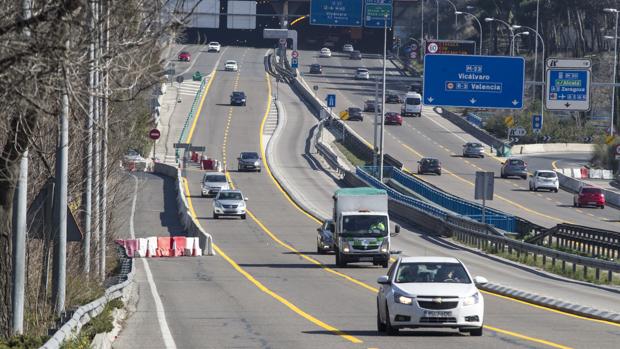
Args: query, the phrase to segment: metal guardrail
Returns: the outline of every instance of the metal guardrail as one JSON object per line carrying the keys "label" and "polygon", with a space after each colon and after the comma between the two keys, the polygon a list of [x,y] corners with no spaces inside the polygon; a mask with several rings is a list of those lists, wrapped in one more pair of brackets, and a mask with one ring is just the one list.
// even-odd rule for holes
{"label": "metal guardrail", "polygon": [[107,288],[103,296],[87,304],[82,306],[75,310],[71,316],[52,336],[40,349],[57,349],[61,347],[65,341],[70,339],[80,332],[81,328],[89,322],[93,318],[100,314],[108,302],[122,296],[125,288],[132,282],[134,274],[134,265],[133,260],[126,255],[124,248],[117,246],[117,250],[121,257],[121,273],[115,277],[116,284]]}
{"label": "metal guardrail", "polygon": [[[187,136],[186,132],[189,130],[189,126],[193,121],[200,100],[204,91],[207,79],[202,78],[201,83],[192,103],[192,105],[187,117],[184,123],[183,128],[179,137],[178,143],[183,143],[183,141]],[[178,162],[179,156],[179,149],[175,149],[175,155]],[[209,77],[210,80],[213,77]]]}

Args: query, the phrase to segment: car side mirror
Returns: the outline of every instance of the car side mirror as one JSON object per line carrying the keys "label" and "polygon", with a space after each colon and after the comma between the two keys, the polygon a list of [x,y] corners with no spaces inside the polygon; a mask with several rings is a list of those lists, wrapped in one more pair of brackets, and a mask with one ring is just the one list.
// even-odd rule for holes
{"label": "car side mirror", "polygon": [[401,229],[400,225],[395,225],[395,228],[394,233],[391,234],[391,236],[396,236],[400,233],[400,229]]}
{"label": "car side mirror", "polygon": [[474,283],[477,285],[483,285],[488,283],[488,280],[484,277],[480,276],[476,276],[475,278],[474,276]]}
{"label": "car side mirror", "polygon": [[245,197],[244,200],[247,201],[250,199],[247,197]]}
{"label": "car side mirror", "polygon": [[389,277],[390,276],[384,275],[379,277],[378,276],[377,283],[379,284],[386,285],[390,284]]}

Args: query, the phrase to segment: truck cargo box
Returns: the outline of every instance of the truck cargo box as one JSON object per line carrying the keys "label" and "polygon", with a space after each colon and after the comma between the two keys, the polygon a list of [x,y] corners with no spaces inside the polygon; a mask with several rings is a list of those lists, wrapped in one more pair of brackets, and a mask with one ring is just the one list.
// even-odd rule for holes
{"label": "truck cargo box", "polygon": [[367,187],[360,187],[358,188],[347,188],[339,189],[335,192],[333,197],[334,201],[334,213],[341,212],[369,211],[370,212],[383,212],[387,213],[388,209],[388,198],[386,190]]}

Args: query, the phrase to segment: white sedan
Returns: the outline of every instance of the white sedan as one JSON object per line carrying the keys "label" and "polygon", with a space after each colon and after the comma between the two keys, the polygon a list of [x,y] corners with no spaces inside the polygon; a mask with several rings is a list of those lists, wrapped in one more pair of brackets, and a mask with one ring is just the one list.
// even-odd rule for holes
{"label": "white sedan", "polygon": [[343,44],[343,47],[342,51],[346,53],[349,53],[354,51],[354,49],[353,45],[349,44],[345,44],[344,46]]}
{"label": "white sedan", "polygon": [[326,58],[331,57],[331,50],[328,48],[325,47],[320,50],[320,57],[322,57]]}
{"label": "white sedan", "polygon": [[355,79],[360,80],[369,80],[370,78],[369,70],[365,68],[358,68],[356,71],[355,75]]}
{"label": "white sedan", "polygon": [[229,60],[225,62],[225,71],[238,71],[238,65],[236,61],[232,60]]}
{"label": "white sedan", "polygon": [[214,51],[219,53],[221,49],[221,46],[219,42],[210,42],[207,46],[207,51],[210,52]]}
{"label": "white sedan", "polygon": [[556,172],[549,170],[536,170],[530,178],[529,187],[530,191],[537,191],[540,189],[547,189],[551,191],[558,192],[559,188],[559,180]]}
{"label": "white sedan", "polygon": [[473,336],[481,336],[483,332],[484,308],[484,302],[483,297],[476,285],[489,282],[484,278],[479,276],[472,278],[466,268],[458,259],[450,257],[401,257],[389,268],[388,275],[379,277],[377,281],[381,286],[377,296],[377,324],[379,332],[385,332],[389,335],[395,335],[403,328],[437,327],[446,328],[458,328],[460,332],[467,332]]}

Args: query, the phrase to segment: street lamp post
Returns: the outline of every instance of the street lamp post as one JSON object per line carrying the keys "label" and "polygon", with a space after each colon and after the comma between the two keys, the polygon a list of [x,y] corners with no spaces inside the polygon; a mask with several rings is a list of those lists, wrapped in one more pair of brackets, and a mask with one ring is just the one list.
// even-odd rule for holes
{"label": "street lamp post", "polygon": [[517,38],[518,37],[522,35],[527,36],[529,36],[529,32],[527,31],[523,31],[525,32],[520,32],[514,35],[512,39],[511,46],[513,47],[515,46],[515,42]]}
{"label": "street lamp post", "polygon": [[[544,84],[545,77],[544,66],[545,65],[544,60],[545,56],[544,41],[542,37],[538,31],[532,27],[519,25],[513,25],[513,29],[525,28],[526,29],[535,33],[536,35],[536,42],[537,44],[539,39],[541,42],[542,51],[541,62],[541,80]],[[544,101],[544,85],[543,85],[541,93],[541,101]],[[536,71],[536,65],[537,61],[535,58],[534,62],[535,66],[534,67],[534,71]],[[532,98],[534,98],[535,92],[535,87],[534,89],[534,93],[532,94]],[[533,79],[534,81],[535,79],[535,75]],[[535,54],[536,56],[536,51]]]}
{"label": "street lamp post", "polygon": [[496,21],[501,23],[507,26],[510,31],[511,35],[511,39],[510,54],[512,57],[514,54],[514,48],[512,45],[512,44],[514,41],[514,31],[511,25],[506,22],[502,20],[490,17],[484,18],[485,22],[491,22]]}
{"label": "street lamp post", "polygon": [[439,0],[435,0],[436,2],[436,39],[439,40]]}
{"label": "street lamp post", "polygon": [[613,75],[613,79],[611,107],[610,125],[609,132],[610,136],[614,134],[614,125],[615,103],[615,92],[616,88],[615,88],[617,68],[617,57],[618,35],[618,15],[620,11],[614,8],[605,8],[603,12],[611,13],[615,14],[615,20],[614,43],[614,56]]}
{"label": "street lamp post", "polygon": [[455,14],[455,38],[458,38],[458,30],[457,32],[458,24],[458,15],[456,14],[457,10],[457,8],[455,4],[450,0],[445,0],[453,7]]}
{"label": "street lamp post", "polygon": [[483,32],[483,31],[481,23],[476,16],[470,13],[462,11],[455,11],[455,15],[457,16],[462,14],[463,15],[467,15],[472,17],[478,24],[480,33],[479,42],[479,54],[482,55]]}
{"label": "street lamp post", "polygon": [[[384,141],[385,109],[386,85],[386,71],[387,49],[387,23],[388,17],[386,13],[384,16],[384,40],[383,63],[383,82],[382,89],[381,112],[381,126],[380,145],[381,149],[380,154],[380,163],[379,165],[380,169],[379,176],[379,180],[382,181],[383,179],[384,153]],[[375,109],[378,107],[375,105]]]}

